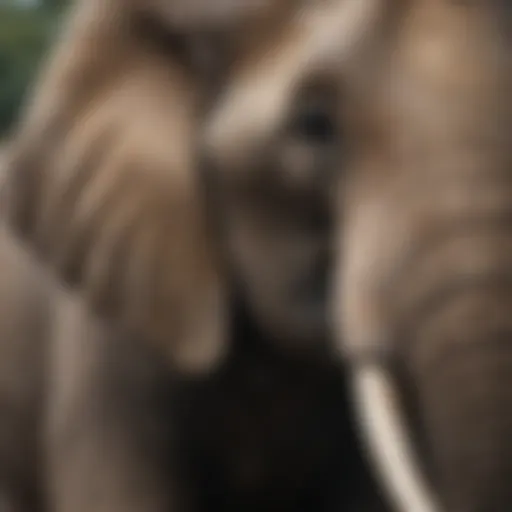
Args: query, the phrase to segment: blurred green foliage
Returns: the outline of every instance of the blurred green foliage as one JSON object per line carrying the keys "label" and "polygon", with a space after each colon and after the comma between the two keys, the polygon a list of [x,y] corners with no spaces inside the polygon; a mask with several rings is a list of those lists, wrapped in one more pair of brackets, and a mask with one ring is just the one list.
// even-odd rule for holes
{"label": "blurred green foliage", "polygon": [[11,0],[12,6],[0,2],[0,138],[5,134],[16,118],[18,110],[28,88],[38,72],[40,63],[56,31],[59,18],[58,14],[61,2],[55,0],[51,1],[41,2],[41,6],[36,8],[23,8],[16,7],[16,0]]}

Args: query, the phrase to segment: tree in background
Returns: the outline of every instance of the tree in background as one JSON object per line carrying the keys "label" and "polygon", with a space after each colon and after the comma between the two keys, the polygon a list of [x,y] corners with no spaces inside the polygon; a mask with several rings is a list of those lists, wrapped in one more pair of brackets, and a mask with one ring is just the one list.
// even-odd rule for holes
{"label": "tree in background", "polygon": [[16,118],[19,107],[30,84],[38,70],[39,64],[54,34],[59,12],[65,3],[65,0],[42,0],[28,2],[24,0],[0,0],[0,137],[4,136]]}

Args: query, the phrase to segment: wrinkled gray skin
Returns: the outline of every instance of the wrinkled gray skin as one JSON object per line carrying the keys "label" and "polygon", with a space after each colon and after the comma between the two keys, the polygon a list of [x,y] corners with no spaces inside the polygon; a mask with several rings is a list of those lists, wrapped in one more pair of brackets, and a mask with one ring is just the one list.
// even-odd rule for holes
{"label": "wrinkled gray skin", "polygon": [[[334,203],[339,207],[336,249],[336,271],[331,309],[341,351],[353,367],[354,382],[361,384],[364,370],[393,372],[394,395],[400,394],[408,435],[412,438],[421,473],[440,509],[452,512],[498,512],[512,509],[512,397],[508,384],[512,374],[511,214],[512,204],[512,102],[512,22],[509,3],[495,0],[468,2],[421,0],[360,2],[369,9],[357,45],[340,39],[337,56],[343,107],[338,114],[344,128],[346,157]],[[246,132],[239,134],[242,119],[233,117],[231,128],[221,133],[212,130],[211,141],[225,167],[237,166],[236,157],[225,157],[223,150],[234,133],[238,133],[246,154],[261,151],[268,139],[257,139],[245,116]],[[284,112],[289,108],[278,76],[268,77],[265,91]],[[260,97],[261,83],[252,92],[253,101]],[[278,130],[278,115],[267,118]],[[376,439],[387,439],[382,425]],[[379,461],[391,471],[394,461]]]}

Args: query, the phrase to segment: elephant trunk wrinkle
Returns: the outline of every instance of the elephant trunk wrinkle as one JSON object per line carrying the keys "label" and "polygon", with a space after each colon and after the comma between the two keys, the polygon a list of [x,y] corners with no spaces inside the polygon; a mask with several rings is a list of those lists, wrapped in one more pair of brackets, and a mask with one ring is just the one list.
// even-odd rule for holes
{"label": "elephant trunk wrinkle", "polygon": [[409,352],[408,368],[416,385],[415,391],[421,412],[420,425],[433,466],[436,483],[447,510],[466,512],[501,512],[512,509],[512,388],[507,385],[512,373],[512,290],[475,289],[451,302],[422,328],[414,341],[414,349]]}
{"label": "elephant trunk wrinkle", "polygon": [[[418,242],[410,244],[411,250],[404,258],[392,280],[387,281],[390,291],[387,311],[391,312],[393,337],[401,347],[398,351],[406,373],[414,385],[410,391],[419,417],[413,427],[426,456],[426,466],[432,469],[433,485],[445,510],[460,512],[503,512],[512,509],[512,390],[507,381],[512,377],[512,244],[511,189],[503,187],[500,193],[498,181],[488,184],[486,202],[476,196],[474,188],[463,190],[464,200],[450,208],[448,202],[437,209],[435,199],[422,210],[423,217],[411,217],[411,231]],[[416,228],[414,222],[427,219],[429,229]]]}
{"label": "elephant trunk wrinkle", "polygon": [[[424,252],[416,252],[405,259],[397,275],[388,281],[389,295],[388,309],[393,317],[395,338],[405,340],[409,348],[417,333],[422,331],[452,304],[467,296],[486,294],[490,291],[494,291],[507,302],[512,292],[512,219],[502,222],[502,217],[497,216],[485,221],[472,223],[468,225],[457,223],[444,227],[442,232],[432,237],[432,243],[424,246]],[[483,300],[482,305],[487,312],[491,308]]]}

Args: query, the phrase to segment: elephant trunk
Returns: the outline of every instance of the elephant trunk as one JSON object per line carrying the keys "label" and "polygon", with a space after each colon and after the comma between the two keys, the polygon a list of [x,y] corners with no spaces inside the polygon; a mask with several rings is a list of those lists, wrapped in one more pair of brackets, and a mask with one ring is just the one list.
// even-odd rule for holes
{"label": "elephant trunk", "polygon": [[[512,509],[512,390],[506,379],[512,379],[512,224],[512,187],[507,173],[494,168],[493,172],[474,169],[460,174],[465,180],[437,182],[439,193],[428,191],[422,196],[411,192],[412,181],[403,189],[407,193],[389,202],[382,187],[376,195],[366,196],[350,211],[354,215],[344,238],[344,272],[339,275],[340,300],[345,314],[340,317],[339,331],[345,335],[343,347],[353,365],[357,396],[370,440],[370,454],[377,454],[376,462],[400,512],[502,512]],[[409,436],[412,423],[404,420],[402,405],[394,395],[398,385],[381,361],[389,355],[397,358],[411,386],[404,391],[414,406],[416,437]],[[417,439],[424,449],[421,453],[430,471],[428,485],[423,465],[414,460]],[[412,481],[411,474],[419,475],[420,483]],[[383,384],[387,392],[377,390]]]}
{"label": "elephant trunk", "polygon": [[440,194],[433,209],[427,209],[430,227],[421,235],[421,229],[414,249],[397,272],[396,286],[398,299],[394,306],[398,329],[394,330],[406,371],[413,383],[420,433],[432,470],[434,485],[446,510],[452,512],[499,512],[512,509],[512,390],[506,383],[512,376],[512,235],[510,221],[512,191],[506,169],[473,170],[471,175],[460,173],[465,179],[453,182],[454,189],[444,185],[444,190],[449,192],[444,203]]}
{"label": "elephant trunk", "polygon": [[508,382],[512,377],[512,288],[508,289],[502,281],[492,290],[474,288],[453,296],[424,323],[409,352],[408,361],[416,392],[427,450],[430,455],[436,479],[435,485],[447,510],[457,512],[501,512],[512,508],[512,390]]}

